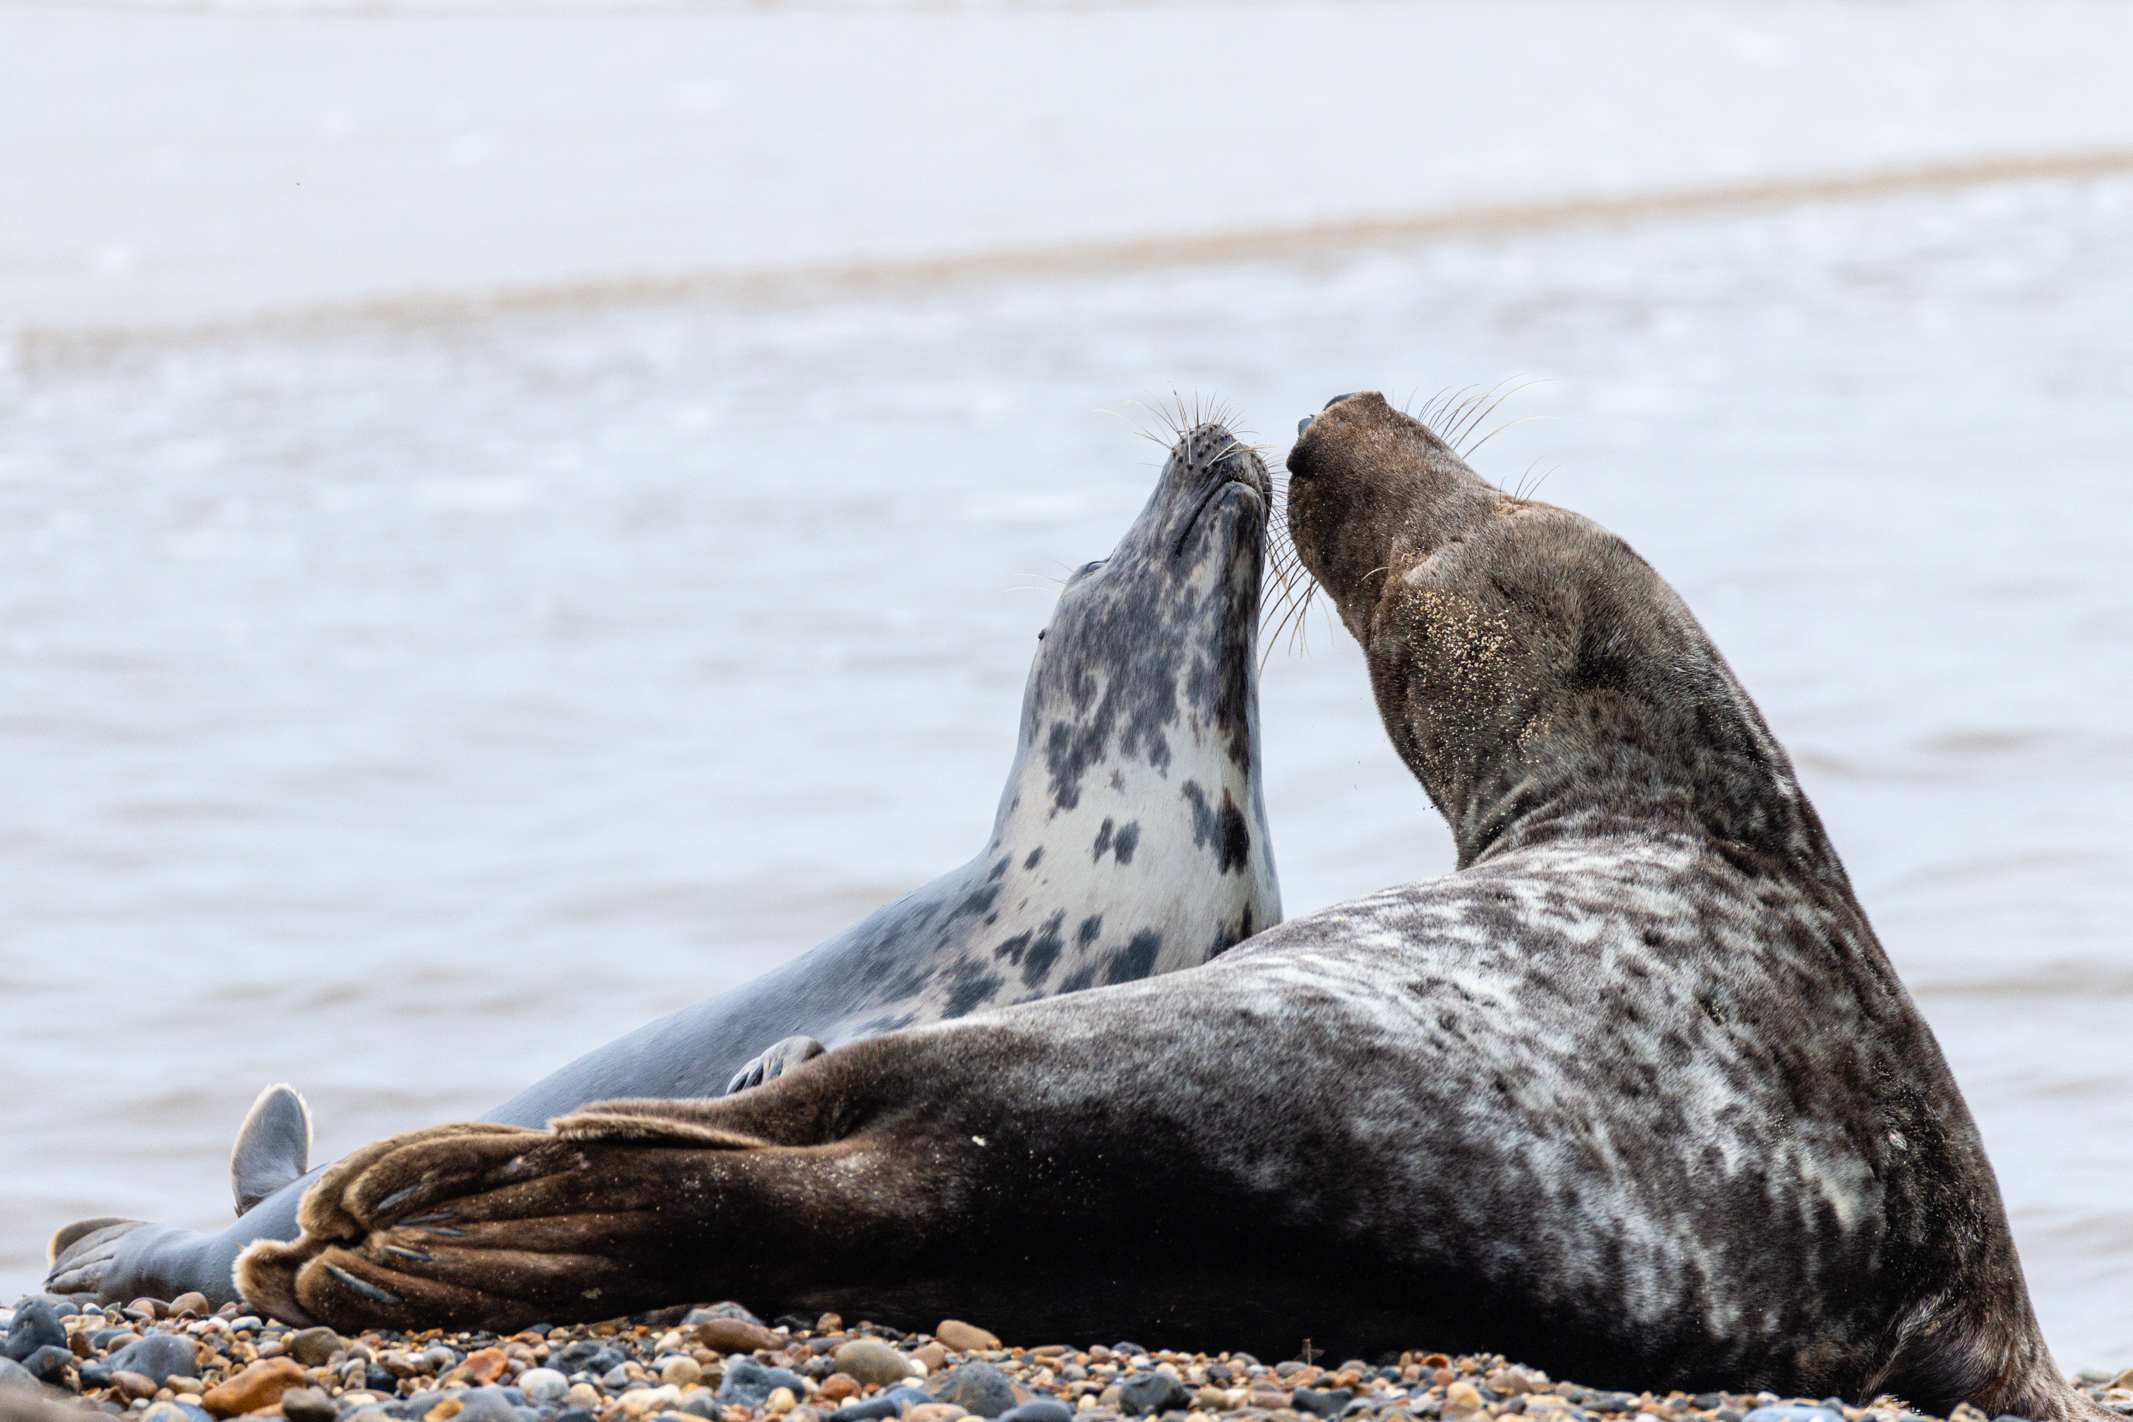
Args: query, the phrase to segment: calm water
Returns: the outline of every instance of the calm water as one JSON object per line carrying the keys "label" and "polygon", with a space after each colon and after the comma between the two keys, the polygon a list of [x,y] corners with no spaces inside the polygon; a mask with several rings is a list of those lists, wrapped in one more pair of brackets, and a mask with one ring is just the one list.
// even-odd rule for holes
{"label": "calm water", "polygon": [[[1144,498],[1161,453],[1132,433],[1133,399],[1172,388],[1234,400],[1279,459],[1297,416],[1354,387],[1412,396],[1515,376],[1547,380],[1505,408],[1526,417],[1476,457],[1485,474],[1594,515],[1630,538],[1698,609],[1796,756],[1882,934],[1941,1035],[1997,1163],[2048,1335],[2066,1366],[2133,1362],[2133,574],[2133,183],[2012,188],[1625,230],[1586,229],[1305,262],[890,293],[793,306],[590,309],[451,328],[248,339],[138,353],[97,367],[0,373],[0,1041],[0,1296],[31,1286],[53,1226],[103,1212],[210,1225],[227,1216],[227,1139],[262,1083],[291,1079],[315,1106],[321,1153],[482,1108],[629,1025],[754,975],[977,848],[1008,762],[1022,671],[1062,571],[1104,552]],[[1273,654],[1264,685],[1270,813],[1290,912],[1449,867],[1449,839],[1382,737],[1347,635],[1314,619],[1307,652]]]}

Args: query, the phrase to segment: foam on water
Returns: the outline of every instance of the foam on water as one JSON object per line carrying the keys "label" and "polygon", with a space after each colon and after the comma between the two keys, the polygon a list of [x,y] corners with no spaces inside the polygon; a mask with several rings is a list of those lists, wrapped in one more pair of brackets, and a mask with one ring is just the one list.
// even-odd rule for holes
{"label": "foam on water", "polygon": [[[258,1086],[290,1078],[312,1098],[322,1152],[481,1108],[629,1025],[747,978],[969,854],[984,837],[1049,579],[1106,550],[1143,499],[1161,454],[1106,411],[1171,384],[1237,401],[1280,458],[1296,417],[1355,387],[1407,397],[1518,374],[1549,378],[1505,413],[1553,417],[1503,432],[1477,461],[1504,484],[1553,469],[1539,492],[1620,530],[1685,593],[1795,754],[1870,911],[1937,1028],[1993,1150],[2047,1331],[2063,1364],[2133,1363],[2133,1014],[2133,580],[2125,575],[2133,412],[2133,183],[2017,187],[1651,228],[1593,229],[1305,261],[933,290],[817,304],[567,310],[476,325],[188,344],[85,369],[16,370],[0,388],[1,899],[12,908],[0,975],[8,1090],[0,1096],[0,1294],[31,1286],[51,1227],[93,1213],[212,1225],[228,1207],[223,1151]],[[1449,840],[1380,732],[1353,645],[1320,619],[1305,656],[1273,655],[1264,684],[1269,807],[1290,912],[1449,867]]]}

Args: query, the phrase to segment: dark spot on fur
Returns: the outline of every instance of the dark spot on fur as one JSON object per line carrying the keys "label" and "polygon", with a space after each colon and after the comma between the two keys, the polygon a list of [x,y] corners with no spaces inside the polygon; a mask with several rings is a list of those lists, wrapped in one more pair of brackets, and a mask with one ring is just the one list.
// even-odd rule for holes
{"label": "dark spot on fur", "polygon": [[1116,984],[1140,980],[1150,975],[1161,946],[1163,936],[1155,930],[1141,930],[1133,935],[1126,946],[1113,957],[1105,979],[1107,984]]}
{"label": "dark spot on fur", "polygon": [[1092,861],[1100,861],[1111,846],[1115,821],[1107,817],[1102,823],[1093,844]]}
{"label": "dark spot on fur", "polygon": [[1000,976],[987,970],[978,962],[968,962],[959,966],[953,975],[955,981],[943,1009],[944,1016],[950,1018],[959,1017],[995,999],[1003,982]]}
{"label": "dark spot on fur", "polygon": [[1037,867],[1043,856],[1044,848],[1040,846],[1031,851],[1024,860],[1024,870],[1031,870]]}
{"label": "dark spot on fur", "polygon": [[1065,978],[1058,987],[1058,994],[1063,995],[1084,990],[1094,985],[1095,975],[1095,965],[1088,965],[1076,970]]}
{"label": "dark spot on fur", "polygon": [[1058,960],[1065,946],[1065,941],[1060,931],[1064,923],[1065,911],[1061,910],[1048,919],[1030,945],[1028,959],[1023,968],[1022,978],[1025,986],[1035,986]]}
{"label": "dark spot on fur", "polygon": [[1026,931],[1001,942],[992,952],[995,959],[1006,958],[1015,965],[1020,965],[1033,937],[1032,932]]}
{"label": "dark spot on fur", "polygon": [[988,875],[988,882],[998,881],[1004,876],[1011,861],[1011,856],[1003,856],[993,867]]}
{"label": "dark spot on fur", "polygon": [[1078,926],[1076,937],[1078,946],[1087,947],[1101,935],[1103,918],[1101,914],[1086,917]]}
{"label": "dark spot on fur", "polygon": [[1118,865],[1130,865],[1138,843],[1139,835],[1139,827],[1136,821],[1120,828],[1117,832],[1113,841],[1113,852]]}
{"label": "dark spot on fur", "polygon": [[1218,833],[1220,848],[1217,872],[1226,873],[1233,869],[1243,874],[1248,864],[1251,844],[1250,832],[1244,817],[1225,789],[1223,806],[1219,816]]}
{"label": "dark spot on fur", "polygon": [[1233,869],[1241,874],[1247,870],[1251,843],[1249,827],[1226,786],[1220,808],[1211,805],[1205,791],[1195,781],[1187,781],[1180,792],[1192,807],[1194,843],[1197,848],[1213,848],[1217,858],[1218,873],[1228,873]]}

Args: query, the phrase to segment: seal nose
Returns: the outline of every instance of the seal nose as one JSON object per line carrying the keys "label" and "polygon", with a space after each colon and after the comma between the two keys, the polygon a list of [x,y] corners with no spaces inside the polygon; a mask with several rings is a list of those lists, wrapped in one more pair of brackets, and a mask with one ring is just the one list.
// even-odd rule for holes
{"label": "seal nose", "polygon": [[1334,405],[1353,397],[1361,392],[1348,392],[1337,396],[1329,400],[1322,409],[1329,409]]}
{"label": "seal nose", "polygon": [[1314,422],[1315,416],[1308,415],[1299,420],[1297,427],[1297,437],[1302,437]]}

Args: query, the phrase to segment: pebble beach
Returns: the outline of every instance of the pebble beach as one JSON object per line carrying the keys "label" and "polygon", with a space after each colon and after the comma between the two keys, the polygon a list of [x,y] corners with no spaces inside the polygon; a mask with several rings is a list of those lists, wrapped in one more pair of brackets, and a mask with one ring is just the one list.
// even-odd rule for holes
{"label": "pebble beach", "polygon": [[[1639,1393],[1586,1387],[1494,1354],[1453,1356],[1420,1348],[1373,1361],[1320,1356],[1264,1360],[1244,1352],[1184,1353],[1123,1341],[1081,1349],[1059,1344],[1009,1344],[972,1323],[945,1319],[930,1333],[911,1333],[831,1314],[766,1322],[736,1303],[711,1304],[576,1326],[534,1325],[518,1333],[369,1331],[345,1336],[325,1327],[295,1328],[191,1295],[101,1308],[36,1296],[6,1311],[5,1359],[0,1359],[0,1416],[11,1422],[89,1410],[154,1422],[612,1422],[954,1422],[970,1417],[1016,1422],[1287,1422],[1354,1417],[1374,1422],[1525,1416],[1552,1422],[1927,1422],[1893,1397],[1863,1408],[1835,1399],[1782,1398],[1769,1392]],[[2133,1416],[2133,1371],[2087,1370],[2075,1384],[2104,1407]],[[1963,1405],[1948,1422],[2005,1422]]]}

